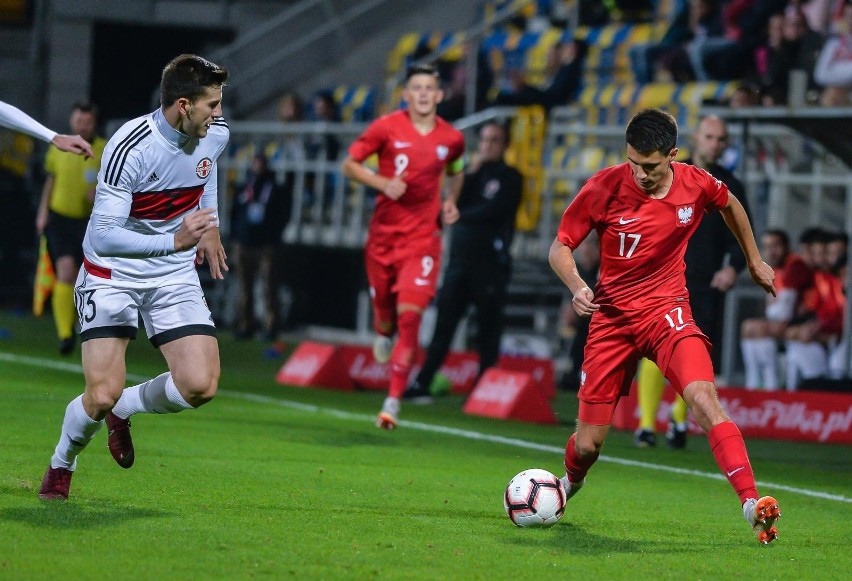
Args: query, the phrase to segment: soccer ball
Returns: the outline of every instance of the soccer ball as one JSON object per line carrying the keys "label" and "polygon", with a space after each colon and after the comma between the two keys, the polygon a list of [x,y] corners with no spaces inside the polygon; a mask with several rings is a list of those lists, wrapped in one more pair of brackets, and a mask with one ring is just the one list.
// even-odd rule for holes
{"label": "soccer ball", "polygon": [[529,469],[519,473],[509,482],[504,495],[504,507],[507,514],[514,524],[520,527],[549,527],[556,523],[562,516],[564,512],[566,501],[565,493],[559,480],[555,475],[544,469]]}

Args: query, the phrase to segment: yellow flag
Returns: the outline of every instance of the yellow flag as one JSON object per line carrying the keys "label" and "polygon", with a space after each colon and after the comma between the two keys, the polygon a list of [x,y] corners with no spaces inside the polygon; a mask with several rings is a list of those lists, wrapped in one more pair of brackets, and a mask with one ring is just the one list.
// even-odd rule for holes
{"label": "yellow flag", "polygon": [[45,303],[50,296],[55,283],[55,272],[47,248],[47,241],[45,236],[40,236],[39,255],[34,285],[33,306],[33,313],[36,317],[40,317],[43,313]]}

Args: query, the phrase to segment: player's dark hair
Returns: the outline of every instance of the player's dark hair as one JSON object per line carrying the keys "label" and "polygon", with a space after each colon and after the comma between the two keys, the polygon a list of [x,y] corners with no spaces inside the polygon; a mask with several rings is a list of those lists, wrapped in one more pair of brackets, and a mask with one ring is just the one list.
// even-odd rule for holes
{"label": "player's dark hair", "polygon": [[785,248],[789,249],[790,245],[789,235],[784,230],[778,229],[769,229],[764,232],[764,235],[773,236],[779,239],[779,240]]}
{"label": "player's dark hair", "polygon": [[627,144],[643,155],[648,155],[655,152],[659,152],[667,156],[676,145],[678,133],[677,123],[673,116],[668,113],[658,109],[644,109],[635,114],[628,123],[625,134]]}
{"label": "player's dark hair", "polygon": [[86,101],[77,101],[71,106],[71,111],[79,111],[83,113],[88,113],[97,119],[99,115],[98,107],[94,103]]}
{"label": "player's dark hair", "polygon": [[407,67],[405,80],[406,84],[412,76],[419,75],[428,75],[433,77],[440,81],[440,77],[437,68],[430,64],[418,64]]}
{"label": "player's dark hair", "polygon": [[228,78],[228,72],[225,68],[215,64],[199,56],[191,54],[182,54],[167,64],[163,70],[161,81],[161,105],[166,108],[182,97],[194,101],[203,94],[208,87],[223,86]]}

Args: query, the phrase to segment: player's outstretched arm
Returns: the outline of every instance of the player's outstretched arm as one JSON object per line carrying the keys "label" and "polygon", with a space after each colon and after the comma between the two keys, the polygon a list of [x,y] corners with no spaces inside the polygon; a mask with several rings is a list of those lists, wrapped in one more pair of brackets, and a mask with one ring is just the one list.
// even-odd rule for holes
{"label": "player's outstretched arm", "polygon": [[80,155],[84,155],[88,157],[93,157],[93,152],[91,146],[87,141],[78,135],[62,135],[58,134],[52,139],[51,143],[59,149],[66,152],[74,153]]}
{"label": "player's outstretched arm", "polygon": [[551,246],[548,257],[550,265],[558,276],[573,294],[572,306],[577,315],[583,317],[589,317],[601,307],[594,302],[594,293],[580,276],[574,259],[572,250],[556,238]]}
{"label": "player's outstretched arm", "polygon": [[55,145],[63,151],[86,155],[92,158],[93,154],[90,144],[78,136],[60,135],[40,123],[18,108],[4,102],[0,101],[0,125],[38,138]]}
{"label": "player's outstretched arm", "polygon": [[229,271],[226,261],[227,256],[221,241],[219,230],[218,228],[212,228],[204,233],[198,243],[196,250],[196,264],[202,264],[207,261],[210,269],[210,273],[213,279],[224,279],[224,273]]}
{"label": "player's outstretched arm", "polygon": [[734,195],[729,193],[727,206],[721,209],[722,216],[728,227],[734,235],[743,250],[752,279],[767,292],[775,296],[776,292],[774,284],[775,274],[771,267],[762,260],[746,213],[742,205]]}

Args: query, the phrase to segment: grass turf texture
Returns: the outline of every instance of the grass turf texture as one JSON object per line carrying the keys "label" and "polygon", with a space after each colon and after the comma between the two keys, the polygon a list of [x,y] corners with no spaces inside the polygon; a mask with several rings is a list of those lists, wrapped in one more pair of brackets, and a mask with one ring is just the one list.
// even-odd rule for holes
{"label": "grass turf texture", "polygon": [[[586,487],[569,504],[562,520],[550,530],[518,529],[504,515],[501,496],[508,480],[523,468],[540,467],[561,475],[561,453],[576,412],[575,394],[560,393],[554,406],[563,422],[559,427],[495,421],[462,414],[460,397],[441,398],[434,406],[405,406],[401,419],[539,443],[539,450],[408,427],[386,434],[371,424],[384,394],[295,389],[276,385],[272,378],[284,360],[266,355],[266,345],[220,338],[223,366],[219,397],[202,409],[169,416],[137,415],[132,422],[138,460],[131,470],[121,470],[108,455],[104,428],[81,456],[68,503],[43,503],[35,496],[60,430],[65,405],[83,389],[78,354],[66,360],[56,356],[52,322],[0,311],[0,329],[7,330],[0,349],[0,423],[5,443],[0,459],[0,517],[4,550],[0,554],[0,579],[96,579],[111,571],[128,578],[157,579],[317,578],[322,579],[527,579],[539,577],[621,579],[833,579],[852,569],[848,546],[852,533],[852,504],[761,486],[763,494],[775,494],[781,503],[780,540],[767,547],[760,546],[743,520],[736,496],[725,481],[600,460],[591,473]],[[850,447],[749,440],[749,451],[759,481],[852,497]],[[631,434],[612,432],[603,453],[609,457],[718,473],[705,438],[690,438],[687,451],[634,449]],[[128,373],[148,378],[165,369],[160,354],[141,338],[128,349]],[[66,363],[70,370],[46,369],[39,361]]]}

